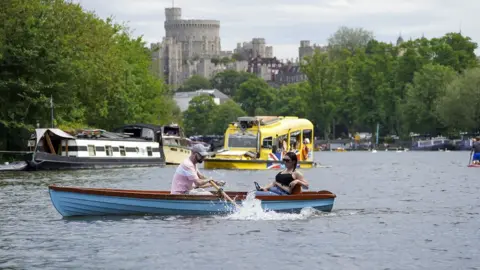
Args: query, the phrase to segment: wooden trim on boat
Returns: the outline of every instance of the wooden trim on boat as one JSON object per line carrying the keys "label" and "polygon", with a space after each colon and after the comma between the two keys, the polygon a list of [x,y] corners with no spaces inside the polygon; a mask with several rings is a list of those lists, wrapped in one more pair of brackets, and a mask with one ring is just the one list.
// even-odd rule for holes
{"label": "wooden trim on boat", "polygon": [[[64,187],[53,185],[49,185],[49,189],[56,191],[95,195],[119,197],[140,198],[152,199],[173,200],[193,200],[204,201],[219,200],[218,196],[212,195],[194,195],[172,194],[168,191],[137,190],[112,189],[92,188],[68,187]],[[309,200],[332,199],[336,197],[336,195],[326,190],[315,192],[303,192],[297,195],[285,195],[263,196],[256,196],[257,199],[265,201],[286,201]],[[246,198],[247,192],[225,192],[235,200],[242,200]]]}

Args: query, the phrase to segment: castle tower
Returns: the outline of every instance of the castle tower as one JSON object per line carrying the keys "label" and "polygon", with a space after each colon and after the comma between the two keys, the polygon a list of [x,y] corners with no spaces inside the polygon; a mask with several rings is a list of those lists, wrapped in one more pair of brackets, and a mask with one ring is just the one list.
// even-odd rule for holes
{"label": "castle tower", "polygon": [[166,21],[164,22],[165,32],[165,36],[168,38],[172,38],[177,42],[181,43],[183,59],[186,60],[196,57],[203,57],[210,58],[219,56],[221,50],[220,41],[220,22],[217,20],[185,20],[181,18],[181,8],[165,8]]}
{"label": "castle tower", "polygon": [[255,57],[259,56],[263,58],[266,56],[265,39],[263,38],[253,38],[252,41],[252,51],[253,57]]}
{"label": "castle tower", "polygon": [[174,7],[170,8],[165,8],[165,13],[166,21],[170,21],[181,20],[181,8],[177,8]]}

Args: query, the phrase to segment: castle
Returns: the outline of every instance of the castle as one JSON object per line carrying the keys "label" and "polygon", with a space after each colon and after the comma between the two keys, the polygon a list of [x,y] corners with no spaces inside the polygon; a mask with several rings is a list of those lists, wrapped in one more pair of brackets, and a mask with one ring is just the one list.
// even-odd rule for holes
{"label": "castle", "polygon": [[193,75],[199,75],[206,78],[211,78],[217,73],[227,69],[250,72],[269,82],[276,82],[281,84],[301,81],[305,79],[298,68],[289,68],[293,65],[298,66],[300,60],[307,56],[312,56],[316,50],[327,50],[324,46],[310,45],[310,41],[301,40],[299,50],[299,59],[289,61],[285,63],[273,56],[273,46],[267,46],[264,38],[254,38],[249,42],[238,43],[233,51],[221,51],[220,26],[220,20],[183,20],[181,8],[173,7],[165,9],[165,36],[161,42],[151,44],[152,70],[159,78],[163,78],[167,84],[171,85],[175,89]]}

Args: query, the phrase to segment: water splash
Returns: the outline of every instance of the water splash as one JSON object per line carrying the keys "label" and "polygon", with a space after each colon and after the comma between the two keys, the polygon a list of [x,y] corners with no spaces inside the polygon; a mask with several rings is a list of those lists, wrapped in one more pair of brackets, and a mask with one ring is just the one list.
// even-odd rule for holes
{"label": "water splash", "polygon": [[255,198],[255,192],[253,191],[247,194],[246,199],[242,201],[242,206],[234,212],[226,217],[222,217],[222,219],[235,220],[304,220],[310,217],[318,215],[321,212],[312,208],[306,208],[302,209],[300,213],[296,214],[290,213],[278,213],[274,211],[270,210],[264,210],[261,206],[261,201]]}

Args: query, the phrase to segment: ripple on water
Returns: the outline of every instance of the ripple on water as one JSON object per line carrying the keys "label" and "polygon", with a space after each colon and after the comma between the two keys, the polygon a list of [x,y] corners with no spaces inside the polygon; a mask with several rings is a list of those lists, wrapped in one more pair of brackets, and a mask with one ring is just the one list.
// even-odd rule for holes
{"label": "ripple on water", "polygon": [[[478,257],[480,251],[478,218],[480,214],[480,182],[477,175],[480,170],[465,167],[467,153],[459,152],[425,153],[410,152],[402,153],[380,151],[373,155],[369,153],[317,153],[318,162],[332,166],[328,169],[318,168],[302,171],[314,190],[326,189],[338,194],[333,211],[327,214],[305,208],[300,214],[289,214],[260,211],[258,201],[252,200],[244,203],[245,207],[239,211],[226,216],[186,217],[182,216],[143,216],[76,218],[63,219],[52,206],[47,191],[48,184],[136,189],[168,189],[175,167],[55,172],[0,173],[0,268],[89,269],[153,269],[163,267],[167,269],[299,269],[385,269],[474,269],[480,265]],[[203,172],[220,180],[227,180],[227,190],[253,190],[253,180],[263,184],[272,180],[276,171],[234,171],[212,170]]]}

